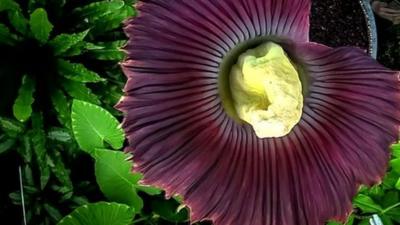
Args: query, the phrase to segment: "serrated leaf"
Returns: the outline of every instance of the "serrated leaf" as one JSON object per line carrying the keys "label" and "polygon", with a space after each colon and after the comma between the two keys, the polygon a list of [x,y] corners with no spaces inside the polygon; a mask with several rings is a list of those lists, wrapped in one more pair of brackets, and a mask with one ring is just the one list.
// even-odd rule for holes
{"label": "serrated leaf", "polygon": [[30,163],[32,160],[33,151],[31,145],[30,136],[31,138],[30,132],[31,134],[32,130],[27,133],[27,134],[22,136],[22,144],[17,146],[17,151],[19,154],[23,159],[25,163]]}
{"label": "serrated leaf", "polygon": [[106,197],[111,201],[122,203],[132,206],[138,211],[142,210],[143,204],[143,200],[138,196],[137,191],[135,187],[138,181],[138,177],[131,172],[133,165],[131,161],[128,161],[129,156],[123,152],[109,150],[103,149],[96,149],[93,155],[95,159],[95,170],[96,180],[101,190]]}
{"label": "serrated leaf", "polygon": [[102,78],[96,73],[92,71],[87,69],[83,64],[76,63],[72,63],[68,61],[60,59],[59,59],[57,63],[60,74],[66,78],[72,80],[79,82],[85,83],[90,82],[95,82],[104,81],[104,79]]}
{"label": "serrated leaf", "polygon": [[124,5],[121,9],[116,10],[111,13],[104,15],[97,20],[96,19],[96,23],[93,24],[92,33],[95,34],[99,34],[111,31],[112,30],[121,27],[124,20],[135,15],[135,12],[132,6],[128,5]]}
{"label": "serrated leaf", "polygon": [[62,90],[56,89],[51,93],[51,98],[53,106],[57,113],[57,118],[61,124],[68,128],[72,127],[71,126],[70,121],[70,104]]}
{"label": "serrated leaf", "polygon": [[127,42],[123,40],[121,41],[106,42],[102,42],[96,45],[103,46],[103,49],[92,50],[88,52],[88,55],[93,58],[100,60],[105,60],[118,61],[122,60],[125,54],[120,50],[121,46],[122,46]]}
{"label": "serrated leaf", "polygon": [[61,55],[71,48],[79,43],[81,43],[86,36],[89,30],[85,30],[85,31],[79,33],[71,34],[61,34],[57,36],[49,42],[49,45],[53,48],[55,56],[56,55],[57,56]]}
{"label": "serrated leaf", "polygon": [[64,143],[68,143],[72,141],[72,137],[68,129],[61,128],[55,127],[54,127],[50,129],[47,134],[48,139],[55,141],[61,142]]}
{"label": "serrated leaf", "polygon": [[96,95],[92,93],[92,91],[83,83],[78,82],[66,79],[62,79],[62,84],[64,89],[68,94],[70,96],[73,98],[95,104],[100,104],[100,101]]}
{"label": "serrated leaf", "polygon": [[63,218],[57,225],[130,225],[134,214],[134,210],[130,208],[126,205],[115,203],[98,202],[100,203],[89,204],[82,206],[76,209],[70,214]]}
{"label": "serrated leaf", "polygon": [[373,199],[366,195],[360,194],[359,194],[354,198],[353,202],[356,207],[360,208],[363,212],[368,213],[378,213],[382,211],[382,210],[381,206],[374,202]]}
{"label": "serrated leaf", "polygon": [[74,9],[73,12],[78,18],[82,19],[86,22],[90,24],[92,24],[96,21],[101,17],[105,15],[109,14],[115,11],[116,10],[120,9],[125,5],[124,1],[121,1],[115,0],[113,1],[102,1],[91,3],[85,6]]}
{"label": "serrated leaf", "polygon": [[121,128],[117,119],[112,116],[109,112],[98,106],[90,103],[78,100],[74,100],[72,106],[72,111],[71,115],[72,121],[72,126],[75,138],[82,149],[90,153],[94,151],[95,148],[105,148],[104,142],[108,143],[111,147],[115,149],[119,149],[122,147],[124,139],[124,134]]}
{"label": "serrated leaf", "polygon": [[[24,183],[25,185],[34,186],[34,180],[32,170],[29,164],[27,164],[24,166],[23,175],[24,179]],[[37,189],[36,191],[38,191]]]}
{"label": "serrated leaf", "polygon": [[5,133],[11,137],[16,137],[24,131],[24,125],[18,121],[17,120],[1,117],[0,118],[0,127]]}
{"label": "serrated leaf", "polygon": [[68,199],[72,197],[73,191],[73,186],[72,182],[70,178],[70,172],[65,165],[63,161],[60,153],[56,151],[53,151],[52,158],[53,163],[54,161],[54,165],[55,166],[51,167],[51,170],[54,175],[60,183],[63,188],[64,189],[60,192],[63,194],[68,196],[64,196],[64,198]]}
{"label": "serrated leaf", "polygon": [[95,50],[104,49],[105,47],[103,46],[94,44],[89,42],[85,42],[85,49],[88,50]]}
{"label": "serrated leaf", "polygon": [[20,8],[18,6],[18,9],[9,11],[8,14],[8,18],[11,24],[14,28],[17,31],[22,34],[26,34],[28,27],[28,21],[24,16]]}
{"label": "serrated leaf", "polygon": [[4,26],[6,25],[0,23],[0,44],[10,45],[14,45],[16,40],[17,39],[15,35],[11,33],[7,26]]}
{"label": "serrated leaf", "polygon": [[33,130],[30,134],[34,152],[35,152],[36,160],[39,167],[40,173],[40,186],[42,190],[44,189],[48,182],[50,177],[50,169],[47,163],[46,137],[43,125],[43,118],[41,114],[33,114],[32,117]]}
{"label": "serrated leaf", "polygon": [[22,80],[22,84],[19,90],[17,99],[15,101],[13,107],[13,113],[16,119],[17,119],[21,122],[25,122],[28,118],[29,119],[32,113],[32,105],[34,101],[34,99],[33,95],[35,91],[35,81],[29,77],[30,76],[25,75]]}
{"label": "serrated leaf", "polygon": [[29,22],[31,31],[33,35],[39,42],[43,44],[47,42],[49,38],[51,32],[53,28],[53,26],[48,19],[47,12],[42,8],[37,8],[30,16],[30,20]]}
{"label": "serrated leaf", "polygon": [[79,43],[73,46],[61,55],[64,57],[70,57],[77,56],[83,54],[83,53],[85,49],[85,43],[83,42],[79,42]]}

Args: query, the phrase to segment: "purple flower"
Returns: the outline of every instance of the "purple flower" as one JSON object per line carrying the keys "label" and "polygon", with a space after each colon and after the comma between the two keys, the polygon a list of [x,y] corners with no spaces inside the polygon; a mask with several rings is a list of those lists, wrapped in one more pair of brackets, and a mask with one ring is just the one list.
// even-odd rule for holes
{"label": "purple flower", "polygon": [[[124,90],[125,94],[117,106],[125,115],[123,126],[129,142],[127,149],[134,154],[135,170],[144,173],[143,183],[162,187],[169,196],[180,193],[191,210],[191,221],[210,219],[217,225],[312,225],[323,224],[329,219],[345,221],[352,209],[351,201],[360,184],[372,185],[379,182],[384,174],[390,154],[388,148],[398,137],[400,118],[400,99],[399,74],[382,66],[359,49],[350,47],[332,48],[308,41],[309,27],[310,0],[143,0],[137,4],[138,16],[126,22],[125,30],[130,39],[125,48],[128,57],[121,65],[128,79]],[[230,81],[234,67],[242,68],[241,59],[248,56],[246,50],[257,48],[266,43],[275,43],[286,52],[279,57],[290,59],[291,65],[297,73],[291,74],[300,80],[302,93],[296,100],[301,102],[300,117],[290,128],[290,133],[268,137],[260,137],[256,131],[257,122],[250,122],[239,115],[243,105],[235,96],[238,92],[232,85],[242,81]],[[264,97],[272,102],[255,110],[267,112],[272,104],[283,106],[269,94]],[[268,69],[269,65],[280,67],[278,63],[263,65],[260,70]],[[274,85],[259,89],[266,93]],[[251,93],[253,86],[243,92]],[[250,117],[258,119],[251,110]],[[287,120],[277,118],[278,124]],[[251,64],[255,69],[259,64]]]}

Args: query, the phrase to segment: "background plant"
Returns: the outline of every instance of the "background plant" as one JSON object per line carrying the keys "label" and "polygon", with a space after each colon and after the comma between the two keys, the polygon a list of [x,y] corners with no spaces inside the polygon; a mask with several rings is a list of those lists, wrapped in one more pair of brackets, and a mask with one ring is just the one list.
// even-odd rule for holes
{"label": "background plant", "polygon": [[[188,211],[180,203],[179,196],[166,201],[160,189],[140,185],[141,174],[131,172],[132,162],[127,160],[130,156],[121,151],[124,145],[123,133],[119,126],[120,115],[113,107],[120,97],[125,80],[118,65],[125,55],[119,49],[125,42],[126,38],[121,29],[123,20],[136,14],[131,0],[0,0],[0,152],[1,177],[5,178],[0,186],[0,218],[8,218],[11,224],[21,224],[22,202],[19,180],[19,166],[21,170],[27,224],[109,224],[112,220],[114,225],[135,224],[188,224]],[[393,157],[388,172],[382,184],[369,188],[363,187],[354,201],[355,211],[347,224],[368,224],[374,215],[386,225],[400,223],[399,193],[400,189],[400,145],[393,145]],[[386,62],[395,59],[390,53]]]}

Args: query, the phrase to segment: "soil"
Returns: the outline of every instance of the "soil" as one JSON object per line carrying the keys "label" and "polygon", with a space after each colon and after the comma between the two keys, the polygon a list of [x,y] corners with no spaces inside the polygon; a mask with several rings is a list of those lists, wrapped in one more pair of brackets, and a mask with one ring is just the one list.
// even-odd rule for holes
{"label": "soil", "polygon": [[369,46],[367,25],[362,8],[358,0],[313,0],[311,14],[310,41],[321,43],[331,47],[348,46],[356,46],[368,51]]}

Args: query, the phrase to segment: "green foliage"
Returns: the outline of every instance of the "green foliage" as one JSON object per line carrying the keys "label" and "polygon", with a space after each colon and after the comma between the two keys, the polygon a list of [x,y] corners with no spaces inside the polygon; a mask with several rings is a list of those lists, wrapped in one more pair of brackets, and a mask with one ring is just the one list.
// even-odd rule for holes
{"label": "green foliage", "polygon": [[31,77],[25,76],[24,76],[22,80],[22,84],[20,87],[19,91],[18,96],[13,106],[13,111],[14,115],[19,121],[24,122],[31,116],[32,112],[32,104],[34,101],[33,95],[35,90],[35,81],[30,78]]}
{"label": "green foliage", "polygon": [[183,222],[188,221],[188,212],[186,208],[180,208],[178,203],[174,200],[172,199],[167,201],[163,200],[153,200],[151,204],[152,208],[152,210],[162,218],[166,220],[166,221],[175,222]]}
{"label": "green foliage", "polygon": [[110,113],[98,106],[85,102],[77,100],[74,100],[72,107],[72,126],[75,137],[81,149],[91,153],[97,148],[105,147],[103,142],[105,142],[115,149],[121,149],[124,139],[124,135],[122,130],[119,125],[119,123]]}
{"label": "green foliage", "polygon": [[[94,181],[94,174],[90,174],[90,169],[94,170],[94,161],[83,154],[74,138],[71,122],[71,107],[73,98],[104,106],[115,115],[119,115],[112,107],[120,97],[125,79],[120,70],[118,64],[125,56],[119,50],[125,39],[122,29],[122,21],[135,12],[130,1],[89,0],[79,1],[51,0],[30,0],[26,1],[0,0],[0,53],[3,59],[0,63],[0,75],[3,81],[0,86],[0,155],[12,163],[22,165],[22,178],[25,201],[27,223],[42,225],[55,224],[73,209],[101,197],[100,189]],[[10,204],[22,205],[21,194],[17,185],[13,182],[6,185],[5,190],[14,190],[9,193],[0,193],[0,199],[6,199],[9,194],[9,201],[4,203],[0,215],[13,214],[16,208]],[[121,148],[123,141],[122,131],[118,128],[117,138],[110,137],[107,132],[102,137],[100,148]],[[94,136],[88,136],[86,140],[99,140]],[[16,224],[22,221],[17,218],[9,224]],[[118,127],[117,119],[112,118],[113,124]],[[89,161],[84,163],[76,163],[82,160]],[[99,120],[105,115],[99,114]],[[77,171],[88,171],[83,174]],[[103,141],[108,144],[103,147]]]}
{"label": "green foliage", "polygon": [[130,225],[132,220],[132,215],[134,210],[125,205],[114,203],[100,202],[98,203],[84,205],[76,209],[69,215],[62,219],[57,225],[118,225]]}
{"label": "green foliage", "polygon": [[29,22],[31,31],[33,35],[39,42],[43,44],[47,42],[48,39],[53,28],[53,26],[48,19],[47,12],[42,8],[38,8],[30,15],[30,19]]}
{"label": "green foliage", "polygon": [[102,149],[96,149],[94,153],[94,157],[96,161],[95,166],[95,173],[97,182],[101,190],[109,200],[129,205],[139,211],[143,208],[143,200],[138,195],[136,187],[137,183],[140,179],[140,174],[130,172],[132,169],[132,162],[128,161],[129,155],[122,152]]}

